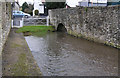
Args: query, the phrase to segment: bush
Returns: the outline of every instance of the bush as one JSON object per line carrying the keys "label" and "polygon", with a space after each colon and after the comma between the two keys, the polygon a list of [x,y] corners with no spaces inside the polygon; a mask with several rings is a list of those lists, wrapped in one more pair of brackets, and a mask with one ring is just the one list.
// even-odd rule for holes
{"label": "bush", "polygon": [[39,13],[39,11],[37,10],[35,10],[35,15],[38,15]]}

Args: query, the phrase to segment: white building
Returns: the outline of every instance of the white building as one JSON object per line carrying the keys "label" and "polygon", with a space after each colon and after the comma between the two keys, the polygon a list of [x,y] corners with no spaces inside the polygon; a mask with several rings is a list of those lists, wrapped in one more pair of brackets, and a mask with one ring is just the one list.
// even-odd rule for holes
{"label": "white building", "polygon": [[39,12],[39,14],[44,14],[44,6],[41,0],[34,0],[34,5],[33,16],[35,16],[35,10],[38,10]]}
{"label": "white building", "polygon": [[92,6],[107,6],[107,0],[82,0],[80,1],[79,2],[79,6],[89,7]]}

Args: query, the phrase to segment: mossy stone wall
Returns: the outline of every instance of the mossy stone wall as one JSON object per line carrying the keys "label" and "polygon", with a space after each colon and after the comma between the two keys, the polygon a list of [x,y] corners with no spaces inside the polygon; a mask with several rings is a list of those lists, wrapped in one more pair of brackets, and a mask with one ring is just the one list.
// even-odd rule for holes
{"label": "mossy stone wall", "polygon": [[56,30],[58,26],[61,22],[64,25],[67,30],[68,33],[75,36],[81,36],[94,41],[107,44],[108,45],[109,45],[119,48],[120,44],[120,6],[111,6],[107,7],[79,7],[64,9],[66,8],[62,9],[58,9],[50,10],[49,13],[50,19],[50,23],[56,27]]}

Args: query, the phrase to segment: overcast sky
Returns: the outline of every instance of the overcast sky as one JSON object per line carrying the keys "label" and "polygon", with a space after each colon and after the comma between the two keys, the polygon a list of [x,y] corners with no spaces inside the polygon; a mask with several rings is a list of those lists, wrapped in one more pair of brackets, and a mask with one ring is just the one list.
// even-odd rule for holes
{"label": "overcast sky", "polygon": [[[78,3],[78,1],[82,1],[80,0],[66,0],[67,4],[71,6],[71,7],[75,7]],[[22,5],[25,1],[29,3],[33,3],[33,0],[18,0],[19,2],[20,5]],[[17,0],[16,0],[16,1],[17,1]]]}
{"label": "overcast sky", "polygon": [[[79,4],[77,3],[82,0],[66,0],[66,3],[72,7],[74,7]],[[25,1],[29,3],[32,3],[33,5],[33,0],[18,0],[19,2],[20,5],[22,5]],[[112,2],[110,1],[116,1],[114,2],[118,1],[116,2],[120,1],[120,0],[108,0],[108,1]],[[105,0],[98,0],[101,1],[107,1]],[[97,0],[93,0],[91,1],[95,1]],[[58,1],[59,1],[60,0],[58,0]],[[17,1],[17,0],[16,0],[16,1]]]}

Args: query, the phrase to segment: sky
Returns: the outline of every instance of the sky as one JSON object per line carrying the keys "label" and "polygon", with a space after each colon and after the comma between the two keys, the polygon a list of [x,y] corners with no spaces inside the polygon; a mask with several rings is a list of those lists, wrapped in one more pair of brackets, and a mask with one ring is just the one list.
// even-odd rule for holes
{"label": "sky", "polygon": [[[66,0],[66,2],[69,6],[74,7],[79,4],[77,3],[82,0]],[[33,3],[33,0],[18,0],[18,1],[21,6],[25,1],[29,3]],[[16,0],[16,1],[17,1],[17,0]]]}
{"label": "sky", "polygon": [[[78,5],[78,2],[82,0],[66,0],[66,2],[67,4],[72,7],[75,7],[76,5]],[[22,5],[26,1],[27,3],[32,3],[33,4],[33,0],[18,0],[19,4]],[[111,2],[111,1],[120,1],[120,0],[109,0]],[[100,0],[100,1],[105,1],[105,0]],[[92,0],[93,2],[94,0]],[[97,1],[95,0],[95,1]],[[16,0],[17,1],[17,0]]]}

